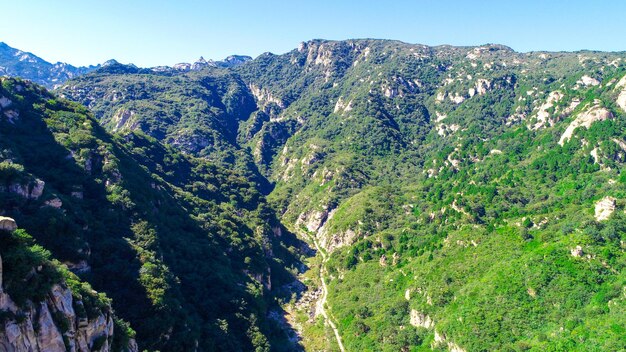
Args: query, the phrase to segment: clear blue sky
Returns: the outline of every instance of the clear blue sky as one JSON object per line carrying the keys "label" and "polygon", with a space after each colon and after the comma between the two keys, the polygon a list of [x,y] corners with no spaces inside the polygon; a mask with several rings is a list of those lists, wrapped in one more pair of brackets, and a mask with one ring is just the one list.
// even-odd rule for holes
{"label": "clear blue sky", "polygon": [[547,50],[551,51],[588,49],[614,51],[626,51],[626,1],[622,0],[474,0],[386,0],[293,0],[289,1],[269,0],[223,0],[217,1],[171,0],[4,0],[1,7],[0,24],[0,40],[14,47],[31,52],[49,61],[62,61],[77,65],[97,64],[113,57],[122,63],[134,63],[140,66],[170,65],[180,62],[194,61],[201,55],[206,58],[221,59],[230,54],[246,54],[254,57],[264,52],[284,53],[296,47],[299,42],[313,39],[384,38],[431,45],[445,44],[462,45],[477,45],[487,43],[505,44],[518,51]]}

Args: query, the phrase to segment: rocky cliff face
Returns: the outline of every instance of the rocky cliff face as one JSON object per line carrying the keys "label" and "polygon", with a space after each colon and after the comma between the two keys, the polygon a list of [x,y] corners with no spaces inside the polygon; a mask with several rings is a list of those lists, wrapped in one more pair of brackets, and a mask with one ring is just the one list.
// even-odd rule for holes
{"label": "rocky cliff face", "polygon": [[[86,312],[84,303],[62,282],[53,285],[43,301],[35,302],[29,300],[20,306],[13,299],[4,289],[2,280],[3,268],[2,258],[0,258],[0,350],[8,352],[63,352],[68,351],[75,352],[100,351],[105,352],[112,351],[114,331],[113,311],[110,306],[103,307],[96,312]],[[133,352],[139,349],[132,339],[124,350],[129,352]],[[15,225],[12,219],[3,217],[3,222],[10,222]],[[7,231],[14,230],[16,226],[11,226],[3,230]],[[4,231],[1,235],[8,233]]]}

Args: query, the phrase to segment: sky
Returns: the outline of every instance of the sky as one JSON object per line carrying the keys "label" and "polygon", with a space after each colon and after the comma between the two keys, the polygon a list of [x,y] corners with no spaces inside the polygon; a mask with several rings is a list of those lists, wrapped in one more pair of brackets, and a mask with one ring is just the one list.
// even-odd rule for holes
{"label": "sky", "polygon": [[475,0],[377,0],[293,0],[289,1],[271,0],[202,1],[190,0],[0,0],[0,41],[19,49],[33,53],[50,62],[63,61],[77,66],[101,63],[111,58],[144,67],[196,61],[199,57],[218,60],[232,54],[256,56],[264,52],[285,53],[297,47],[300,42],[318,38],[325,39],[375,38],[400,40],[405,42],[432,45],[476,45],[495,43],[507,45],[518,51],[570,51],[581,50],[626,51],[626,0]]}

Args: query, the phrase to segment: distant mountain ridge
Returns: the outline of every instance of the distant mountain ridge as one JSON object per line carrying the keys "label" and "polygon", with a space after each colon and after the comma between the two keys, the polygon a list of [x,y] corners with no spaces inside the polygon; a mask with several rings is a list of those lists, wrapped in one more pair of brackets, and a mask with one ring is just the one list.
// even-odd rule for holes
{"label": "distant mountain ridge", "polygon": [[17,49],[11,47],[4,42],[0,42],[0,75],[23,77],[41,85],[51,88],[66,81],[67,80],[92,71],[100,67],[101,65],[84,67],[76,67],[66,63],[58,62],[53,64],[42,59],[34,54]]}
{"label": "distant mountain ridge", "polygon": [[140,68],[133,64],[122,64],[113,59],[109,60],[102,64],[77,67],[67,63],[59,62],[53,64],[31,53],[14,48],[0,41],[0,75],[27,79],[51,89],[57,87],[66,81],[101,68],[113,69],[117,73],[126,73],[159,72],[170,73],[194,71],[209,68],[231,68],[252,60],[251,56],[239,55],[231,55],[220,61],[206,60],[201,56],[195,63],[179,63],[172,66],[158,66],[150,68]]}

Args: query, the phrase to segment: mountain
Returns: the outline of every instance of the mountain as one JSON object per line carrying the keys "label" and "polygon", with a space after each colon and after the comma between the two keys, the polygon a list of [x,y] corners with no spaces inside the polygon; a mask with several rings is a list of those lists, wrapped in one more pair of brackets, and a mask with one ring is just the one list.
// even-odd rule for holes
{"label": "mountain", "polygon": [[201,56],[196,62],[192,63],[178,63],[171,67],[166,66],[162,66],[151,69],[159,72],[174,72],[179,71],[184,72],[202,70],[202,69],[219,67],[226,68],[230,68],[238,66],[253,59],[249,56],[239,55],[231,55],[221,61],[206,60]]}
{"label": "mountain", "polygon": [[332,349],[339,335],[346,350],[407,350],[414,346],[438,346],[452,350],[613,350],[623,348],[624,342],[624,183],[626,70],[624,53],[517,53],[501,44],[476,47],[430,47],[391,41],[355,40],[337,42],[315,40],[283,55],[265,55],[237,69],[269,116],[249,139],[256,161],[276,184],[269,198],[286,223],[312,239],[328,259],[320,265],[327,290],[326,303],[338,332],[305,324],[304,336],[325,336],[306,347]]}
{"label": "mountain", "polygon": [[226,67],[235,67],[243,64],[247,62],[252,60],[252,57],[244,55],[231,55],[227,57],[222,61],[217,62],[218,67],[219,66]]}
{"label": "mountain", "polygon": [[[340,41],[312,40],[283,55],[266,54],[231,67],[203,63],[199,69],[145,69],[115,63],[71,80],[31,104],[34,110],[46,112],[45,128],[25,128],[23,133],[5,132],[21,116],[2,104],[7,126],[0,129],[12,143],[2,149],[18,151],[32,185],[55,182],[53,190],[63,205],[72,204],[63,215],[67,225],[79,232],[72,242],[46,237],[38,216],[25,217],[30,208],[0,202],[0,207],[56,257],[78,269],[82,259],[91,269],[80,277],[112,298],[115,311],[135,329],[139,348],[169,350],[176,349],[221,350],[339,350],[344,351],[620,350],[626,348],[626,244],[625,186],[626,134],[626,53],[583,52],[518,52],[496,43],[473,47],[427,46],[394,41],[365,39]],[[61,157],[70,154],[87,175],[82,187],[96,190],[87,204],[74,205],[70,184]],[[30,145],[43,130],[49,130],[66,150],[52,159]],[[124,259],[135,258],[126,275],[115,275]],[[79,121],[55,110],[81,112]],[[21,101],[14,86],[9,101]],[[117,248],[120,257],[101,257]]]}
{"label": "mountain", "polygon": [[[68,80],[93,71],[100,68],[119,69],[130,71],[141,69],[133,65],[124,65],[120,64],[115,60],[109,60],[101,65],[91,65],[87,67],[76,67],[66,63],[58,62],[54,64],[48,62],[31,53],[22,51],[11,47],[4,42],[0,42],[0,76],[19,77],[30,80],[51,89],[56,87]],[[177,64],[172,67],[164,66],[142,69],[145,71],[163,72],[164,73],[195,71],[211,67],[217,67],[230,68],[235,67],[251,60],[251,57],[243,55],[231,55],[221,61],[206,60],[202,57],[194,63],[181,63]]]}
{"label": "mountain", "polygon": [[64,82],[67,80],[89,72],[100,66],[79,67],[75,67],[69,64],[58,62],[54,64],[48,62],[30,53],[15,49],[9,46],[4,42],[0,42],[0,75],[20,77],[30,80],[46,87],[51,88]]}
{"label": "mountain", "polygon": [[[44,249],[99,291],[111,298],[113,309],[133,327],[140,349],[176,351],[267,349],[269,336],[273,343],[289,347],[285,333],[267,314],[280,308],[275,304],[280,292],[269,290],[294,281],[294,273],[298,273],[300,252],[305,246],[284,229],[253,182],[235,168],[226,169],[202,159],[186,156],[139,132],[113,136],[104,131],[83,106],[56,97],[31,82],[1,77],[0,164],[0,207],[3,215],[13,219],[34,238],[36,251]],[[38,301],[27,296],[21,301],[27,307]],[[6,264],[8,247],[2,246],[0,252]],[[15,269],[5,264],[5,276]]]}

